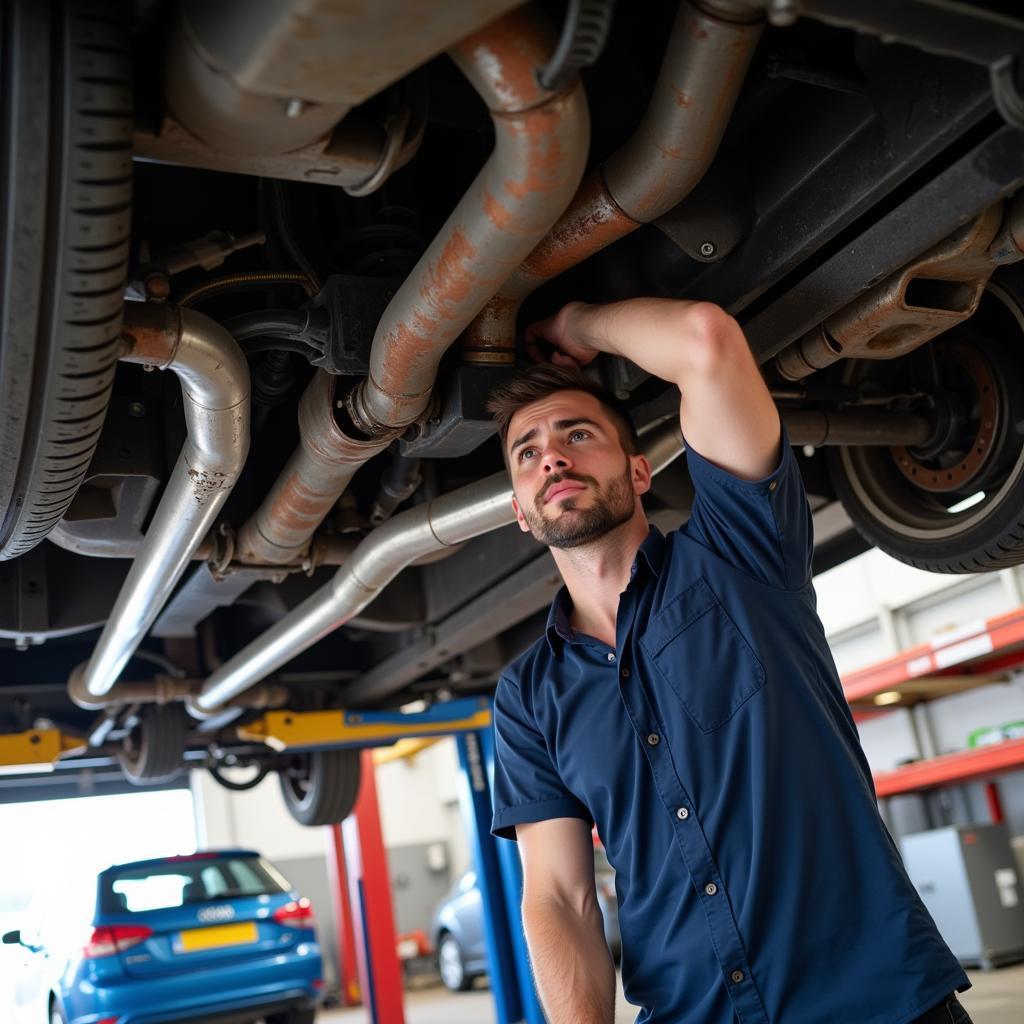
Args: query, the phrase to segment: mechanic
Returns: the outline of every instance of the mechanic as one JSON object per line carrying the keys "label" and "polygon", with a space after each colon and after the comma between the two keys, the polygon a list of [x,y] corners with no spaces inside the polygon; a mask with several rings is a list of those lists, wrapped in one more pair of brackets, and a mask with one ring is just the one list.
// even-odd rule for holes
{"label": "mechanic", "polygon": [[[518,525],[549,547],[565,583],[552,604],[544,635],[504,671],[496,695],[495,835],[518,840],[524,870],[523,919],[537,985],[550,1024],[611,1024],[616,982],[595,893],[592,829],[594,822],[616,873],[625,996],[642,1008],[636,1024],[897,1024],[970,1021],[955,994],[970,984],[916,893],[877,810],[872,780],[816,609],[811,577],[812,524],[799,470],[768,389],[736,321],[712,303],[638,299],[606,305],[571,304],[525,333],[529,354],[547,360],[497,391],[491,400],[513,486]],[[652,479],[629,416],[580,370],[601,351],[623,357],[681,390],[680,417],[695,496],[689,521],[666,537],[647,523],[641,500]]]}

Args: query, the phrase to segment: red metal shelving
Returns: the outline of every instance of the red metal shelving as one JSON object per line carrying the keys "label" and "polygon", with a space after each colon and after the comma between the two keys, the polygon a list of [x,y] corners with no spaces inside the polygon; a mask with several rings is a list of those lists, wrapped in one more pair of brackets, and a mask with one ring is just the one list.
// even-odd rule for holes
{"label": "red metal shelving", "polygon": [[[1024,664],[1024,606],[985,620],[977,620],[842,677],[843,690],[858,719],[864,719],[924,700],[961,692],[992,680],[993,674]],[[939,756],[874,775],[877,796],[881,797],[979,779],[1024,767],[1024,738]],[[900,693],[900,700],[877,709],[873,698],[887,692]]]}

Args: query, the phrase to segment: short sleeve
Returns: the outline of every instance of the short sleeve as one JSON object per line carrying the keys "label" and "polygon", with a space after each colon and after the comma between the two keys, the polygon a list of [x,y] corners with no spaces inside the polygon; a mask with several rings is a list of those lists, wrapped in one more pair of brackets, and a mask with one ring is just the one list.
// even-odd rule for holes
{"label": "short sleeve", "polygon": [[589,810],[565,787],[552,762],[544,739],[534,724],[533,717],[524,706],[518,684],[508,677],[501,677],[495,698],[494,723],[495,750],[494,813],[491,832],[497,837],[515,840],[515,825],[557,818],[576,817],[593,824]]}
{"label": "short sleeve", "polygon": [[738,569],[771,586],[789,590],[800,589],[810,581],[813,546],[813,525],[799,468],[783,425],[780,462],[772,473],[760,480],[746,481],[717,466],[688,446],[685,454],[695,495],[692,513],[683,531],[692,539],[710,549]]}

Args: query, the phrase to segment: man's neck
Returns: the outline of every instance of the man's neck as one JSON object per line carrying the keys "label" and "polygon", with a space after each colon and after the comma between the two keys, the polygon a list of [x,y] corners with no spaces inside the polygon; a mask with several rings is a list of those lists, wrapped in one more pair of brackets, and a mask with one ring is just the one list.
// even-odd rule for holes
{"label": "man's neck", "polygon": [[606,534],[593,543],[576,548],[551,550],[573,603],[570,621],[576,631],[592,636],[614,647],[619,598],[630,578],[630,571],[638,550],[649,534],[649,526],[642,511],[625,523]]}

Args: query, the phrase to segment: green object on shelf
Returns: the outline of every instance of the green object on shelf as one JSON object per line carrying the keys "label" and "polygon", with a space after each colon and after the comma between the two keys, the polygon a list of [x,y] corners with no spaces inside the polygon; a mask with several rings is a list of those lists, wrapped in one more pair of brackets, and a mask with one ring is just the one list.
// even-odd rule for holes
{"label": "green object on shelf", "polygon": [[1002,724],[1001,728],[1004,739],[1009,740],[1024,738],[1024,720],[1018,720]]}
{"label": "green object on shelf", "polygon": [[968,749],[997,744],[1003,741],[1004,737],[1002,727],[992,726],[986,726],[974,730],[968,735],[967,742]]}

